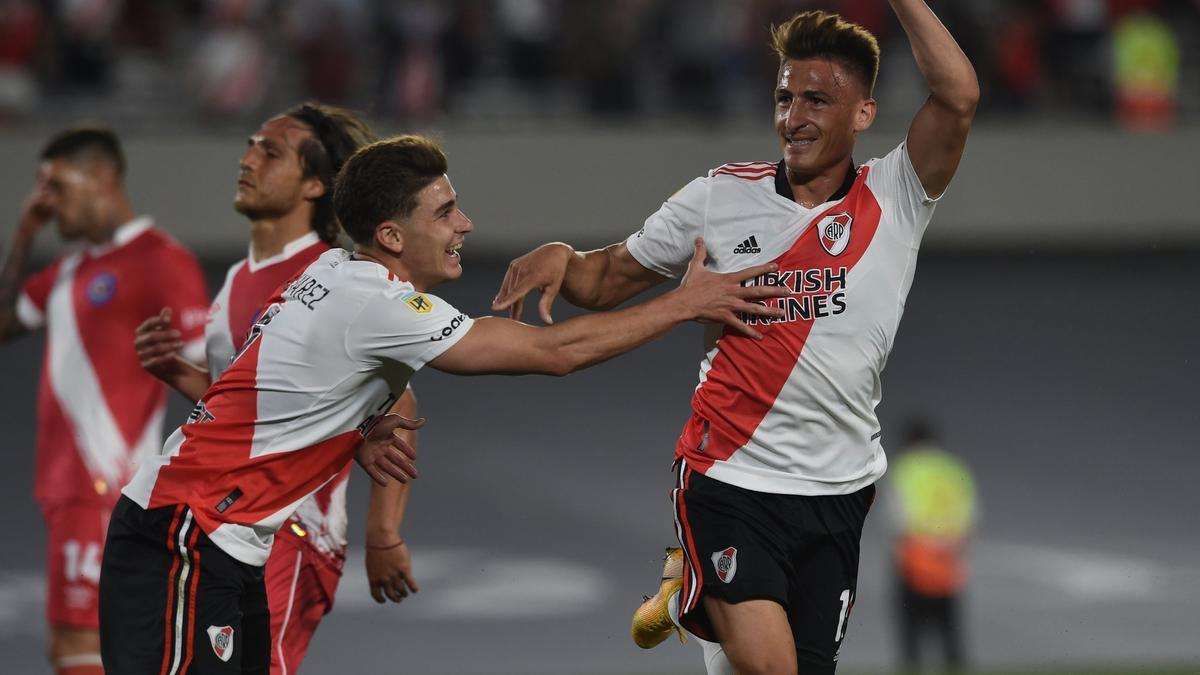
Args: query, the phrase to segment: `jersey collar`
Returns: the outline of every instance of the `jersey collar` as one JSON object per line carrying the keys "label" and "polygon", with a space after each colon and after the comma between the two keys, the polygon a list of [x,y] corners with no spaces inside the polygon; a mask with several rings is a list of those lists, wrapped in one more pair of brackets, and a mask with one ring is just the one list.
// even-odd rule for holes
{"label": "jersey collar", "polygon": [[314,231],[310,231],[303,236],[288,242],[278,254],[259,261],[254,261],[252,246],[248,252],[247,259],[247,266],[251,273],[271,265],[287,260],[299,252],[306,249],[320,241],[319,235]]}
{"label": "jersey collar", "polygon": [[[795,202],[793,193],[787,178],[786,168],[784,160],[780,160],[777,166],[775,177],[775,187],[778,195],[790,201]],[[825,203],[834,202],[843,199],[849,192],[857,175],[857,168],[852,160],[842,184],[838,189]]]}
{"label": "jersey collar", "polygon": [[122,246],[132,241],[149,229],[155,224],[150,216],[140,216],[119,226],[114,231],[111,241],[91,246],[87,249],[90,256],[97,257]]}

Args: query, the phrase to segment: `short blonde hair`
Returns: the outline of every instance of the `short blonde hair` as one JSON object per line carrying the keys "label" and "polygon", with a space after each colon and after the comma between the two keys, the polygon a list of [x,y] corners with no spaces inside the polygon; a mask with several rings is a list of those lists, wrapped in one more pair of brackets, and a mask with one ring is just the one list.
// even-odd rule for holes
{"label": "short blonde hair", "polygon": [[816,10],[799,13],[783,24],[771,27],[772,45],[782,61],[793,59],[827,58],[839,61],[860,77],[868,96],[872,94],[879,68],[880,52],[877,40],[870,32],[861,26],[847,21],[837,14]]}

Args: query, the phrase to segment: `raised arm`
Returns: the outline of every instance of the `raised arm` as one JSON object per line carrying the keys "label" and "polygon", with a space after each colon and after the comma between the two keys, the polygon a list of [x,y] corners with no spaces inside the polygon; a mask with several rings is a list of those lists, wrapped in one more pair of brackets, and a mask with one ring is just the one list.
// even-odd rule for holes
{"label": "raised arm", "polygon": [[17,228],[13,233],[9,249],[0,272],[0,341],[6,341],[28,331],[19,320],[16,309],[22,278],[26,270],[27,259],[37,234],[45,224],[51,215],[48,194],[43,183],[39,180],[23,204]]}
{"label": "raised arm", "polygon": [[889,0],[910,42],[917,66],[929,86],[929,97],[914,117],[907,138],[908,153],[927,195],[936,199],[945,191],[959,164],[979,98],[979,88],[974,68],[951,35],[923,0]]}
{"label": "raised arm", "polygon": [[629,252],[624,242],[588,252],[578,252],[565,243],[553,242],[544,245],[517,259],[511,263],[492,306],[493,311],[509,310],[511,319],[521,320],[525,296],[535,290],[540,291],[539,312],[541,319],[548,324],[553,323],[551,312],[553,301],[561,293],[570,304],[594,311],[610,309],[665,280],[663,276],[642,266]]}
{"label": "raised arm", "polygon": [[758,266],[734,273],[718,274],[705,270],[706,248],[698,239],[694,254],[683,281],[679,287],[646,302],[617,312],[577,317],[556,325],[538,328],[507,319],[490,317],[477,320],[468,332],[452,347],[429,363],[437,369],[458,374],[529,373],[564,375],[598,363],[635,348],[662,335],[679,323],[692,320],[724,323],[752,337],[761,336],[741,320],[738,315],[781,316],[782,310],[755,301],[787,294],[786,288],[773,286],[741,286],[743,282],[773,271],[778,266],[771,264]]}

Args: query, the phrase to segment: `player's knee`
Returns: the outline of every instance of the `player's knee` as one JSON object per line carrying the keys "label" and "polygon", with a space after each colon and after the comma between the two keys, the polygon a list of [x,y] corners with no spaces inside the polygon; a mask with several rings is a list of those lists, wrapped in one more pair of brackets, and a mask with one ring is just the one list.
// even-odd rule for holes
{"label": "player's knee", "polygon": [[736,673],[740,675],[797,675],[797,670],[795,662],[783,655],[753,654],[741,659],[736,663],[732,664]]}
{"label": "player's knee", "polygon": [[759,643],[752,645],[743,645],[740,649],[733,645],[724,645],[729,663],[738,675],[797,675],[797,664],[794,653],[779,644],[770,644]]}

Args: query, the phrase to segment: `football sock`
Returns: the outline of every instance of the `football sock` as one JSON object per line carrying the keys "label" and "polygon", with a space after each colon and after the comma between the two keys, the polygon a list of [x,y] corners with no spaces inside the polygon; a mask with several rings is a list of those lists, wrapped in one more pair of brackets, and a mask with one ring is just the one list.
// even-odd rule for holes
{"label": "football sock", "polygon": [[55,663],[55,675],[105,675],[100,654],[75,654],[58,658]]}
{"label": "football sock", "polygon": [[668,601],[668,612],[672,621],[679,629],[695,639],[702,647],[707,675],[735,675],[734,671],[727,658],[720,644],[715,642],[710,642],[699,638],[682,627],[679,618],[679,593],[674,593]]}

